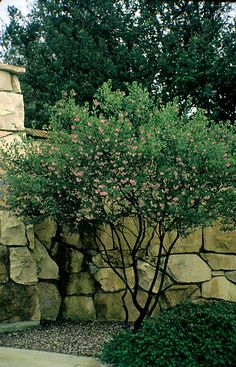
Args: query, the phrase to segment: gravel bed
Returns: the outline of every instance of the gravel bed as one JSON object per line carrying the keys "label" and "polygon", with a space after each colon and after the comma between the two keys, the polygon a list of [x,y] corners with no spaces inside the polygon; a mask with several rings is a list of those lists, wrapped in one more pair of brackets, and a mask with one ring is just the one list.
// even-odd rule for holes
{"label": "gravel bed", "polygon": [[55,322],[44,322],[36,327],[15,332],[9,332],[0,334],[0,347],[8,347],[46,351],[84,356],[98,357],[104,342],[110,338],[113,333],[121,329],[122,324],[118,322],[105,322],[91,321],[69,322]]}

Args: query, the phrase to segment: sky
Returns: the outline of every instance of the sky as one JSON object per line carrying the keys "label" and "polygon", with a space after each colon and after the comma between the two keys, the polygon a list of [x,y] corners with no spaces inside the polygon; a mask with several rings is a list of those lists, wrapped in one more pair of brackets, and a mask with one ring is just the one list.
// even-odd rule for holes
{"label": "sky", "polygon": [[27,14],[28,9],[29,5],[32,1],[30,0],[0,0],[0,23],[2,20],[5,24],[8,20],[7,9],[8,6],[14,6],[20,10],[21,10],[23,14]]}

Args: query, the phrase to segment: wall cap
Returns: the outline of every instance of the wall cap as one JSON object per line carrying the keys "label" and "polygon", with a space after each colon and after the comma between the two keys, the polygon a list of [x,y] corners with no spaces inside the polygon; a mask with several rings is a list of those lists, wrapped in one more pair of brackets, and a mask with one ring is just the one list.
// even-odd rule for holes
{"label": "wall cap", "polygon": [[24,67],[20,66],[12,65],[8,64],[0,63],[0,71],[8,71],[10,73],[18,75],[23,74],[27,71],[26,70]]}

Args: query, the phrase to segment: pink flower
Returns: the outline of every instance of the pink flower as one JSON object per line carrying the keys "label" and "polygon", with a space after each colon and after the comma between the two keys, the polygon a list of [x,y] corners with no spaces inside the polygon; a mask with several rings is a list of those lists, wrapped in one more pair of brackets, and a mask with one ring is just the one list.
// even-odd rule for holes
{"label": "pink flower", "polygon": [[101,193],[100,191],[100,196],[104,197],[108,195],[108,192],[104,191],[102,191]]}
{"label": "pink flower", "polygon": [[130,184],[134,186],[135,184],[136,186],[136,180],[131,179],[130,182]]}

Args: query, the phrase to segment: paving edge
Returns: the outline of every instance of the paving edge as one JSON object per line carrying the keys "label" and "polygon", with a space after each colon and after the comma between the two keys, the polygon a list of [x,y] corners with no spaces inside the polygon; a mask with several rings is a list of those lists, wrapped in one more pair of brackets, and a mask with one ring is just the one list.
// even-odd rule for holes
{"label": "paving edge", "polygon": [[40,323],[40,321],[20,321],[22,322],[6,323],[0,323],[0,333],[13,332],[23,330],[28,328],[32,328],[38,326]]}

